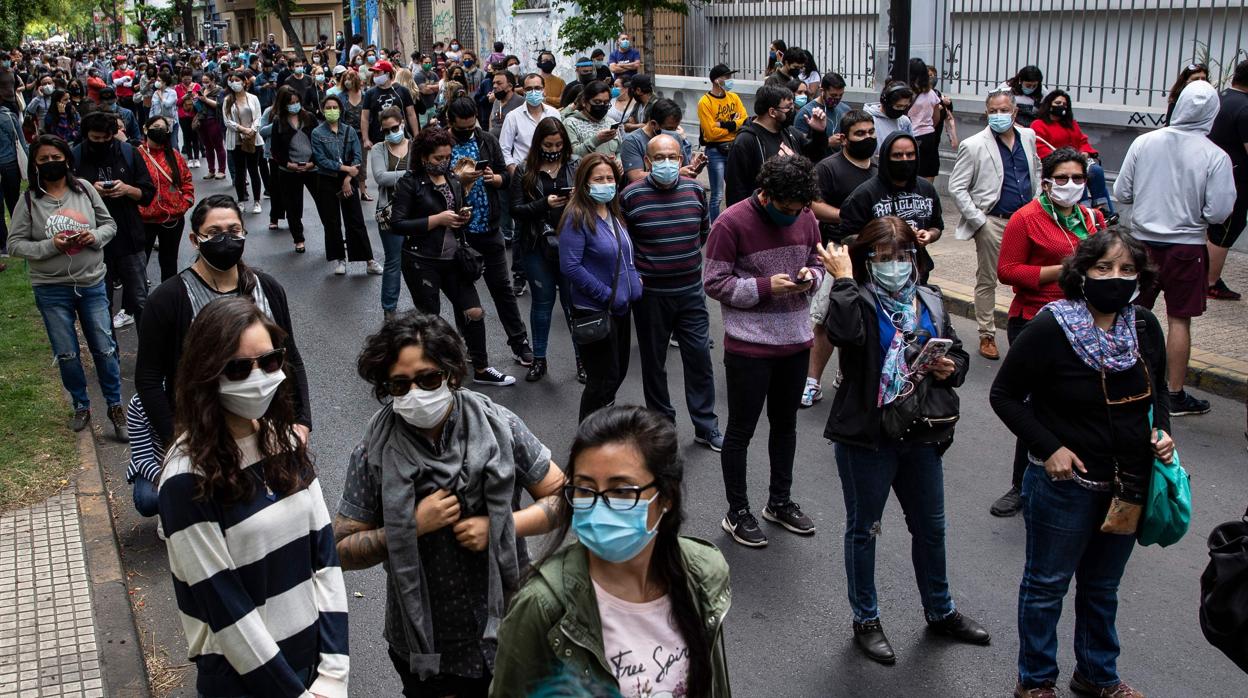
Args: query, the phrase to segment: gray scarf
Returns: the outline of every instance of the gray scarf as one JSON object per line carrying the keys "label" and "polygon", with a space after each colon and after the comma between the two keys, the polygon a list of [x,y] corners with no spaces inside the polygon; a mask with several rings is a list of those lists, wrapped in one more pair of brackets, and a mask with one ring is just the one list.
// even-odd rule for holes
{"label": "gray scarf", "polygon": [[442,453],[435,455],[419,443],[413,431],[387,404],[375,414],[369,426],[367,446],[370,457],[380,459],[383,511],[388,552],[388,572],[394,583],[405,618],[403,625],[409,651],[409,670],[426,680],[439,672],[440,656],[434,646],[429,596],[419,551],[414,513],[418,500],[443,487],[459,498],[462,512],[486,510],[489,518],[489,577],[486,627],[482,638],[494,641],[505,610],[504,592],[517,589],[520,577],[512,505],[515,483],[515,468],[512,433],[509,421],[498,414],[490,398],[468,390],[456,390],[451,434]]}

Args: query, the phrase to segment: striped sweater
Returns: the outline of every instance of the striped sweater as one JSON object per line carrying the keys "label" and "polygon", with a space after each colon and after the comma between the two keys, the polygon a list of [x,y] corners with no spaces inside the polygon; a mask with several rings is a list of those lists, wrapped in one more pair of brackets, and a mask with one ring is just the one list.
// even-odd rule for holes
{"label": "striped sweater", "polygon": [[[178,606],[188,644],[188,655],[198,668],[197,692],[205,696],[255,695],[268,697],[321,695],[331,698],[346,698],[349,664],[346,595],[327,510],[316,478],[304,489],[285,495],[266,495],[257,440],[255,435],[237,441],[245,468],[256,479],[252,498],[227,507],[194,498],[199,476],[178,441],[166,462],[159,488],[159,506]],[[312,684],[307,688],[296,673],[314,668]]]}
{"label": "striped sweater", "polygon": [[634,248],[634,263],[644,283],[643,290],[646,294],[671,295],[684,294],[701,288],[702,250],[709,228],[707,199],[705,189],[695,180],[682,177],[671,189],[657,186],[650,175],[627,186],[621,194],[620,202]]}
{"label": "striped sweater", "polygon": [[[781,227],[775,224],[753,195],[725,209],[714,223],[707,244],[703,282],[707,295],[721,302],[726,352],[757,358],[784,357],[801,351],[813,345],[813,332],[809,314],[810,297],[822,281],[824,271],[814,247],[821,240],[818,224],[813,213],[806,209],[792,225]],[[795,279],[803,266],[812,270],[816,282],[804,292],[781,296],[771,294],[771,276],[784,273]]]}
{"label": "striped sweater", "polygon": [[130,458],[126,473],[126,482],[133,483],[136,477],[140,477],[154,484],[159,482],[165,453],[165,449],[153,429],[142,406],[140,397],[136,392],[127,404],[126,417]]}

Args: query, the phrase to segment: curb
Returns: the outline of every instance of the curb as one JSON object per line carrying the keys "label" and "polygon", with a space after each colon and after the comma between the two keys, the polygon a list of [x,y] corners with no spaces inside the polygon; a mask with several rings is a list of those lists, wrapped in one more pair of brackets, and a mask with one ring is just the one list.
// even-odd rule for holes
{"label": "curb", "polygon": [[[1198,359],[1189,359],[1185,386],[1200,389],[1223,397],[1241,401],[1248,400],[1248,374],[1223,367]],[[933,278],[931,282],[941,288],[947,311],[952,314],[975,320],[973,295],[950,289],[961,285],[957,283]],[[1004,328],[1008,322],[1008,309],[998,305],[995,310],[995,323],[998,328]]]}
{"label": "curb", "polygon": [[108,497],[99,466],[92,429],[88,428],[78,433],[77,448],[80,468],[77,480],[78,506],[83,535],[83,547],[86,554],[99,656],[106,695],[115,698],[151,698],[146,667],[120,558],[120,553],[110,511]]}

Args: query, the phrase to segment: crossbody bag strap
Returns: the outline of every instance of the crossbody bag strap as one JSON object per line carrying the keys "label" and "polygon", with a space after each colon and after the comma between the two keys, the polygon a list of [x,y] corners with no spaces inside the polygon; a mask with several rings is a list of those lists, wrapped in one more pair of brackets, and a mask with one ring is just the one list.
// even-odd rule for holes
{"label": "crossbody bag strap", "polygon": [[612,214],[612,230],[617,246],[616,262],[610,292],[605,310],[610,312],[618,285],[619,274],[622,261],[622,242],[619,233],[617,219]]}

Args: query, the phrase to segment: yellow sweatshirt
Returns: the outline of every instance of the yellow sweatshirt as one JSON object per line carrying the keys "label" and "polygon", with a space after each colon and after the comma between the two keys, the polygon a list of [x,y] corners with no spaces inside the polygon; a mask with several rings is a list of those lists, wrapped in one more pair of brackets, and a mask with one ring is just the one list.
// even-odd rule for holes
{"label": "yellow sweatshirt", "polygon": [[721,121],[735,121],[738,130],[745,122],[747,116],[745,108],[739,96],[734,92],[728,91],[723,98],[718,98],[708,92],[701,97],[698,104],[698,115],[701,131],[701,139],[706,143],[720,143],[731,142],[735,137],[736,129],[730,131],[720,126]]}

